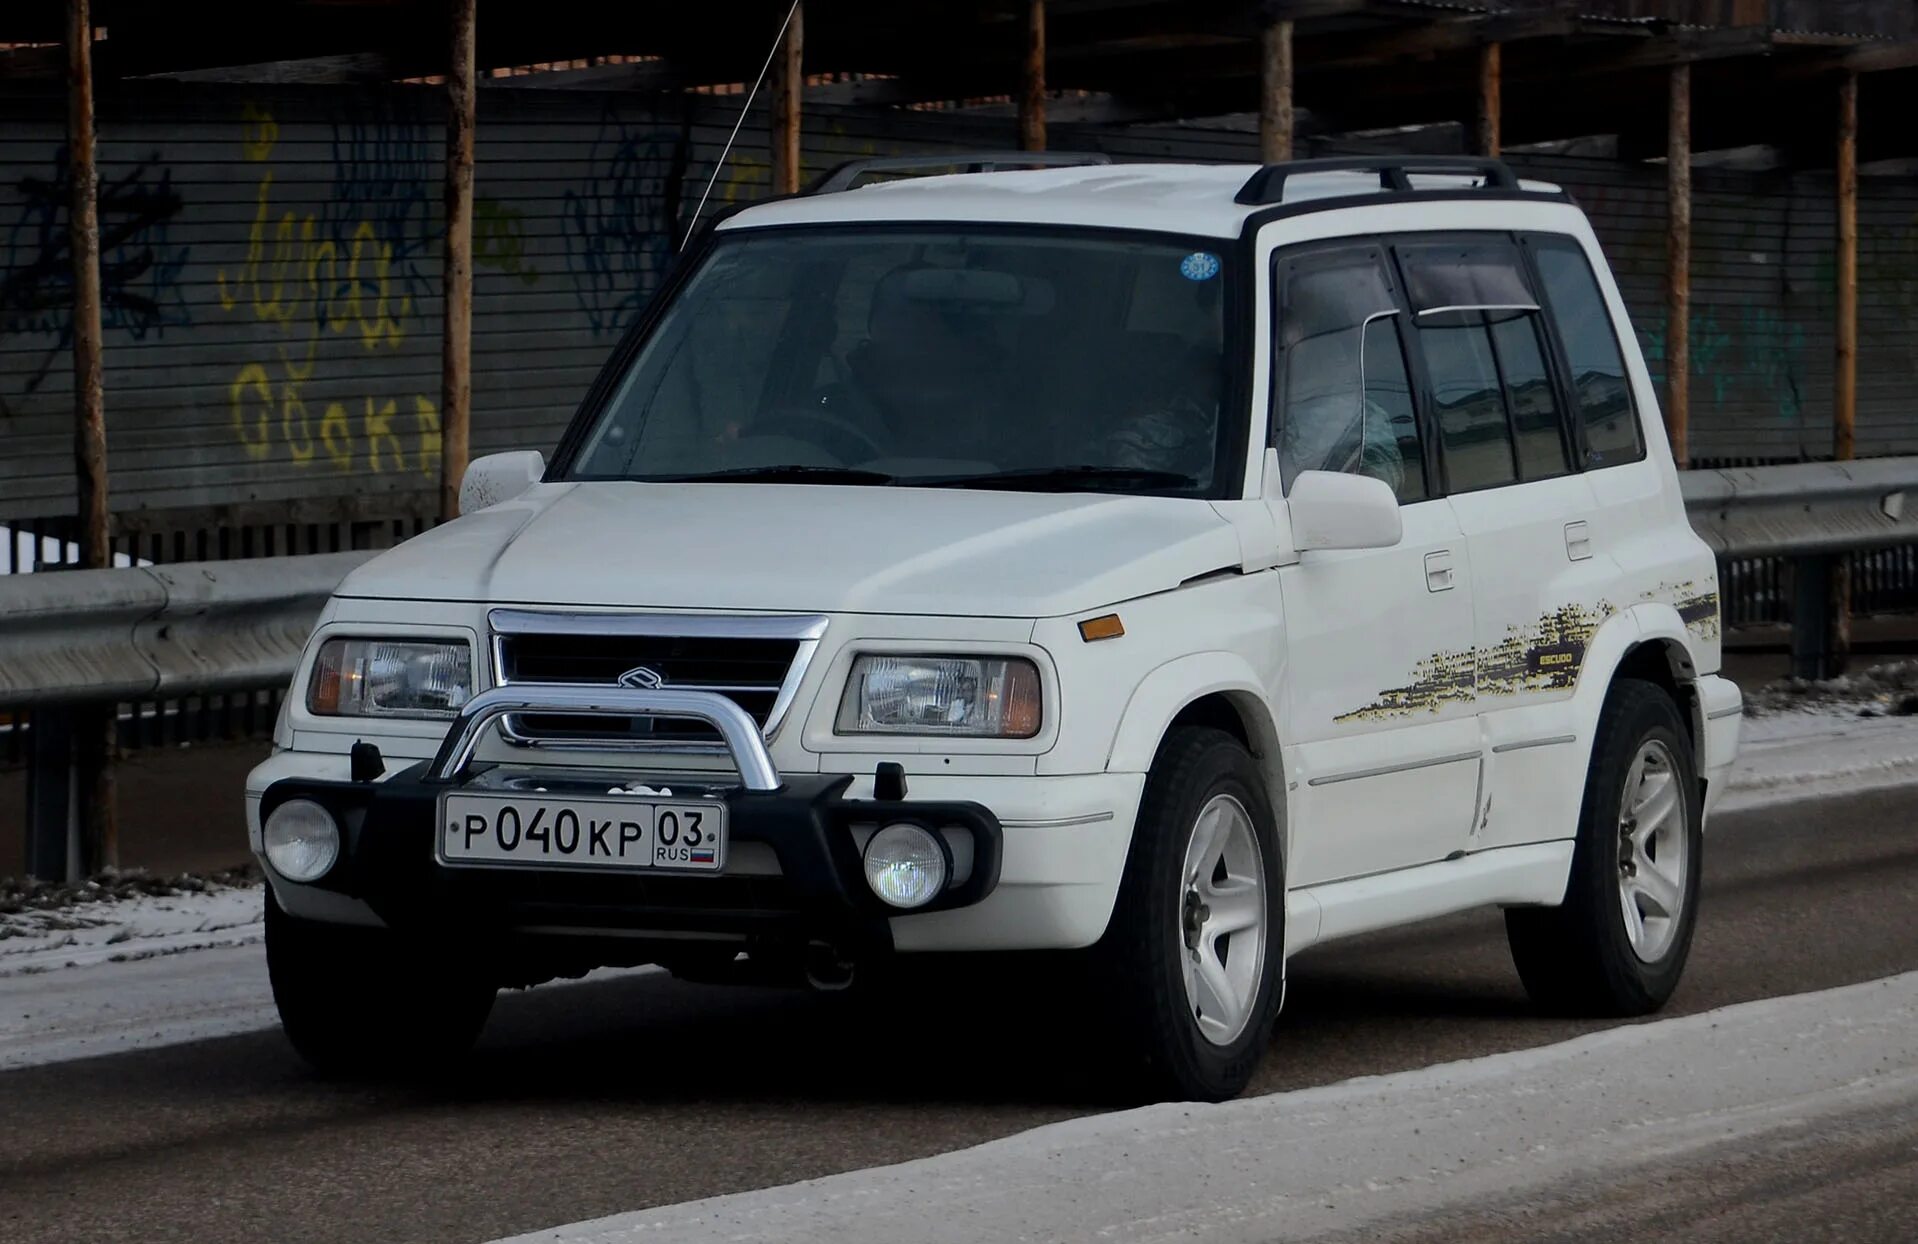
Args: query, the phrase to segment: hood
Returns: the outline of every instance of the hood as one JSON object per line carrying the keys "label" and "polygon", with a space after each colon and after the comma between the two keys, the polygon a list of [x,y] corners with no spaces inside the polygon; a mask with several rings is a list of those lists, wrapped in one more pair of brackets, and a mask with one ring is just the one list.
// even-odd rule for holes
{"label": "hood", "polygon": [[337,594],[348,597],[477,601],[485,603],[828,613],[845,612],[1017,617],[1058,616],[1175,588],[1186,579],[1240,563],[1234,531],[1206,501],[1173,498],[784,484],[582,482],[537,485],[522,496],[434,529],[371,561],[348,576]]}

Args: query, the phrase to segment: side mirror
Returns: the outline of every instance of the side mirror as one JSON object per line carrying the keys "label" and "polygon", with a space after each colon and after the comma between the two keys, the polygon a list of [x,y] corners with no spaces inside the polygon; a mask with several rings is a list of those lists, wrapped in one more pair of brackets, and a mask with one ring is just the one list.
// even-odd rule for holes
{"label": "side mirror", "polygon": [[1399,504],[1393,489],[1383,481],[1364,475],[1305,470],[1294,479],[1288,501],[1294,545],[1298,551],[1383,548],[1397,545],[1404,534]]}
{"label": "side mirror", "polygon": [[462,479],[459,497],[459,512],[464,515],[517,497],[542,479],[545,471],[545,459],[540,451],[513,451],[484,456],[470,462]]}

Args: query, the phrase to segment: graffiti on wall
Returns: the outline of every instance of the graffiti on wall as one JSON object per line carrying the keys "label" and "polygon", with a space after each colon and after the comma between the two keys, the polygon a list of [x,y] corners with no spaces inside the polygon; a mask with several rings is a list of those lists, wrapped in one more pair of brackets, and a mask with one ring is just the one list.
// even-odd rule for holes
{"label": "graffiti on wall", "polygon": [[[98,197],[102,324],[139,340],[191,322],[179,278],[190,248],[170,242],[169,227],[184,205],[156,151],[123,175],[101,179]],[[64,144],[52,154],[52,176],[22,176],[15,186],[23,206],[5,234],[5,262],[0,265],[0,332],[45,337],[45,348],[25,375],[24,392],[33,393],[72,344],[73,260],[68,215],[73,183]]]}
{"label": "graffiti on wall", "polygon": [[424,393],[367,393],[309,404],[304,392],[325,366],[335,377],[354,373],[354,359],[395,351],[405,342],[431,285],[421,266],[431,245],[432,221],[426,194],[431,166],[424,126],[383,116],[335,123],[333,180],[318,212],[275,209],[274,151],[281,138],[273,113],[250,104],[243,108],[241,150],[246,161],[259,167],[244,262],[217,274],[221,308],[265,327],[270,345],[240,365],[227,384],[232,433],[255,462],[282,457],[303,468],[324,462],[337,471],[412,472],[437,478],[441,448],[439,416],[434,400]]}
{"label": "graffiti on wall", "polygon": [[[1774,411],[1779,422],[1796,425],[1805,414],[1805,327],[1789,321],[1772,307],[1749,304],[1735,309],[1712,306],[1694,308],[1690,316],[1690,368],[1693,400],[1721,407],[1737,395],[1751,397]],[[1655,383],[1664,384],[1668,331],[1667,317],[1662,311],[1638,329],[1647,366]]]}
{"label": "graffiti on wall", "polygon": [[540,274],[527,258],[524,212],[488,197],[476,195],[473,206],[473,260],[476,266],[495,270],[518,279],[523,285],[538,285]]}
{"label": "graffiti on wall", "polygon": [[589,179],[581,188],[565,192],[563,226],[566,237],[566,259],[576,298],[595,337],[619,333],[640,312],[673,252],[690,149],[690,136],[683,131],[629,126],[609,104],[603,113],[591,150]]}

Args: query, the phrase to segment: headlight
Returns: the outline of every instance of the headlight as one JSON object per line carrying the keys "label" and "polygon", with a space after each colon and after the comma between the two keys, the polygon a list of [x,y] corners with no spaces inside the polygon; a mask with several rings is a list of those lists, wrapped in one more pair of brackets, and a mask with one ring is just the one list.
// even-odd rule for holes
{"label": "headlight", "polygon": [[316,715],[378,717],[451,717],[469,699],[472,688],[470,648],[466,643],[338,638],[324,642],[315,663],[307,697],[308,709]]}
{"label": "headlight", "polygon": [[1031,738],[1041,726],[1041,694],[1038,670],[1031,661],[1015,658],[868,655],[855,660],[838,715],[835,731],[842,734],[902,734],[1014,738]]}

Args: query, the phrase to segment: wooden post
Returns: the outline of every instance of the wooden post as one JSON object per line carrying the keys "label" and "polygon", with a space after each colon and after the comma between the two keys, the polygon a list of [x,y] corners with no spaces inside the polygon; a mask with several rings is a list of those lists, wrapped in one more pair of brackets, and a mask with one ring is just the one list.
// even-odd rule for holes
{"label": "wooden post", "polygon": [[[92,26],[89,0],[67,0],[68,162],[72,196],[69,206],[70,249],[72,262],[72,334],[75,383],[75,468],[81,564],[89,569],[111,566],[103,373],[103,328],[95,147],[95,114],[91,58]],[[83,832],[82,869],[88,871],[117,865],[117,828],[112,760],[118,711],[112,707],[84,714],[73,762],[82,815],[71,822]]]}
{"label": "wooden post", "polygon": [[1502,45],[1494,42],[1482,46],[1479,53],[1476,149],[1479,155],[1495,158],[1501,155],[1501,129]]}
{"label": "wooden post", "polygon": [[472,285],[472,231],[474,164],[475,82],[475,0],[449,0],[448,116],[445,131],[445,175],[443,291],[444,295],[442,371],[440,518],[447,521],[458,516],[459,493],[470,455]]}
{"label": "wooden post", "polygon": [[1834,457],[1839,460],[1853,459],[1855,451],[1857,313],[1857,180],[1858,76],[1848,72],[1840,85],[1836,164],[1836,325],[1834,416]]}
{"label": "wooden post", "polygon": [[1294,141],[1294,104],[1293,23],[1287,19],[1268,23],[1263,32],[1261,82],[1260,136],[1261,158],[1265,164],[1281,162],[1292,158]]}
{"label": "wooden post", "polygon": [[1025,28],[1025,51],[1023,61],[1018,116],[1020,149],[1030,151],[1046,150],[1046,99],[1045,94],[1046,24],[1045,0],[1027,0]]}
{"label": "wooden post", "polygon": [[1689,464],[1689,338],[1691,213],[1690,66],[1682,63],[1672,67],[1670,74],[1667,169],[1668,185],[1666,401],[1665,416],[1672,452],[1680,470]]}
{"label": "wooden post", "polygon": [[774,63],[774,94],[772,104],[772,189],[774,194],[793,194],[800,189],[801,169],[800,140],[803,81],[803,6],[803,2],[794,7]]}
{"label": "wooden post", "polygon": [[101,287],[91,43],[90,0],[67,0],[67,50],[69,97],[68,156],[71,190],[69,227],[72,264],[72,333],[75,376],[75,452],[81,561],[88,569],[110,566],[108,503],[103,391]]}
{"label": "wooden post", "polygon": [[[1858,74],[1847,72],[1840,84],[1835,170],[1836,192],[1836,241],[1834,433],[1834,458],[1843,461],[1855,457],[1857,334],[1857,190]],[[1833,558],[1831,648],[1827,677],[1842,674],[1848,663],[1851,640],[1849,559]]]}

